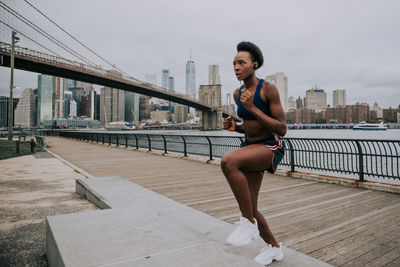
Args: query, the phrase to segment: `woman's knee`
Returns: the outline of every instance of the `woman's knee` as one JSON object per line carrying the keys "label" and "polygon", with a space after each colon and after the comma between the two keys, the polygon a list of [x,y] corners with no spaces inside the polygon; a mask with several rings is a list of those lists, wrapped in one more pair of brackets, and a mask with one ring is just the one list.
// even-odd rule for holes
{"label": "woman's knee", "polygon": [[225,172],[230,172],[230,171],[238,169],[237,163],[235,159],[230,154],[225,154],[221,160],[221,169]]}

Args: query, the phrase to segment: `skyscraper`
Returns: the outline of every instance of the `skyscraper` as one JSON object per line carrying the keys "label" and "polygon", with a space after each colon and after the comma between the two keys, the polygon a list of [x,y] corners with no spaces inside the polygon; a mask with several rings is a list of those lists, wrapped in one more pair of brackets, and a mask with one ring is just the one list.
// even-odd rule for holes
{"label": "skyscraper", "polygon": [[168,89],[168,85],[169,71],[168,69],[162,69],[162,88]]}
{"label": "skyscraper", "polygon": [[311,89],[306,91],[305,106],[308,109],[312,109],[316,111],[317,112],[319,112],[326,108],[327,104],[327,96],[326,91],[325,93],[323,89],[318,89],[317,85],[315,88],[316,89],[312,88]]}
{"label": "skyscraper", "polygon": [[[0,127],[8,127],[9,119],[9,99],[11,98],[4,96],[0,96]],[[15,112],[16,107],[19,101],[19,99],[17,98],[13,98],[13,109]],[[14,125],[15,125],[15,113],[14,111],[13,118]]]}
{"label": "skyscraper", "polygon": [[53,100],[54,82],[54,78],[53,76],[45,75],[38,75],[38,82],[37,105],[37,125],[41,125],[44,120],[48,120],[52,119],[53,111]]}
{"label": "skyscraper", "polygon": [[196,92],[195,73],[195,63],[193,60],[192,62],[191,55],[189,61],[187,61],[186,66],[186,95],[192,97],[192,98],[196,98]]}
{"label": "skyscraper", "polygon": [[333,107],[336,107],[340,105],[345,106],[346,104],[346,90],[334,90],[333,93]]}
{"label": "skyscraper", "polygon": [[290,98],[289,96],[288,103],[288,110],[295,109],[297,108],[295,107],[297,107],[295,98],[292,96]]}
{"label": "skyscraper", "polygon": [[219,65],[209,65],[209,85],[214,85],[221,84],[219,72]]}
{"label": "skyscraper", "polygon": [[175,91],[174,86],[174,77],[168,77],[168,90],[173,91]]}
{"label": "skyscraper", "polygon": [[139,94],[138,94],[131,92],[125,91],[125,121],[131,122],[134,121],[136,122],[139,121]]}
{"label": "skyscraper", "polygon": [[274,84],[277,88],[279,92],[280,98],[281,103],[285,113],[286,112],[288,111],[288,90],[287,77],[283,75],[285,74],[283,72],[282,73],[278,73],[266,76],[265,80]]}
{"label": "skyscraper", "polygon": [[23,91],[23,92],[19,102],[15,110],[15,125],[19,125],[18,126],[30,128],[36,126],[36,95],[35,95],[33,90],[29,88],[28,88]]}

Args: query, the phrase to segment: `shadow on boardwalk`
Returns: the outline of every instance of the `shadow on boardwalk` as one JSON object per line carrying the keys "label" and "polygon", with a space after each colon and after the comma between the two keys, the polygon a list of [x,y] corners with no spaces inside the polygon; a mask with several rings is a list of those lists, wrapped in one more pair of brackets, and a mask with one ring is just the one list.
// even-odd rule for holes
{"label": "shadow on boardwalk", "polygon": [[[400,195],[396,194],[354,188],[266,174],[259,196],[259,208],[266,217],[278,240],[293,249],[336,266],[400,266],[400,248],[399,244],[400,230]],[[50,150],[94,176],[104,176],[115,175],[120,176],[170,198],[230,223],[236,221],[240,215],[236,202],[218,166],[203,163],[157,155],[96,144],[80,142],[65,139],[53,138]]]}

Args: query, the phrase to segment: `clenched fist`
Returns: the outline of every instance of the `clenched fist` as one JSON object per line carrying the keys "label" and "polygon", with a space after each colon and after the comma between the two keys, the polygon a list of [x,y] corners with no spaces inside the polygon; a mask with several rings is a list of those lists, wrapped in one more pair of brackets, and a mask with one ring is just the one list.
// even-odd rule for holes
{"label": "clenched fist", "polygon": [[241,91],[240,98],[240,100],[242,104],[245,108],[246,110],[250,111],[254,106],[253,99],[253,95],[250,91],[243,88]]}
{"label": "clenched fist", "polygon": [[224,129],[228,130],[229,131],[235,131],[236,127],[236,122],[234,120],[232,115],[230,115],[230,116],[224,119],[223,124]]}

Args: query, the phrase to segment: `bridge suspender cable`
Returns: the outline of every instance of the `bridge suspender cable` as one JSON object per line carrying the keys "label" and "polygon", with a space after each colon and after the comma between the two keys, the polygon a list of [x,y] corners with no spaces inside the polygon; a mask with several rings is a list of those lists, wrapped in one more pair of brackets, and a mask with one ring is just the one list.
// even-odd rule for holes
{"label": "bridge suspender cable", "polygon": [[130,75],[118,68],[113,64],[108,61],[88,47],[80,41],[65,30],[55,22],[42,12],[37,8],[30,3],[29,1],[25,0],[24,1],[34,9],[51,22],[57,27],[73,39],[77,42],[83,46],[95,55],[111,66],[119,71],[124,74],[128,76]]}
{"label": "bridge suspender cable", "polygon": [[61,56],[44,46],[27,36],[13,27],[4,22],[5,21],[0,20],[0,24],[1,23],[15,31],[19,34],[23,36],[36,44],[53,54],[61,58],[63,57]]}
{"label": "bridge suspender cable", "polygon": [[92,65],[96,66],[96,64],[92,62],[72,49],[56,39],[56,38],[52,36],[46,32],[29,20],[10,7],[5,4],[1,2],[0,1],[0,6],[12,15],[23,22],[43,36],[60,47],[84,62],[90,65]]}

